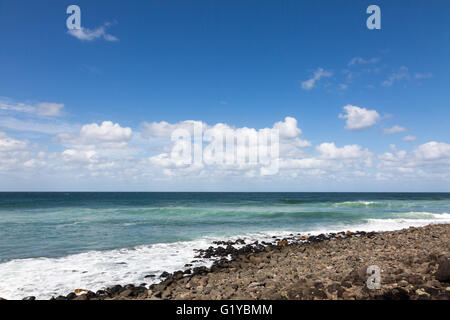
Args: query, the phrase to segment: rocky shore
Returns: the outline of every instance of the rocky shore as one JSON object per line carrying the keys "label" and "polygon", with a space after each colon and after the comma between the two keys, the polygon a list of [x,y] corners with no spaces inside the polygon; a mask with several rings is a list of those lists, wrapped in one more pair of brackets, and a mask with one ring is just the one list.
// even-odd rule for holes
{"label": "rocky shore", "polygon": [[[150,286],[118,285],[95,292],[78,289],[66,296],[58,296],[55,300],[128,299],[269,299],[393,299],[448,300],[450,296],[450,224],[420,227],[388,232],[350,232],[313,236],[294,234],[287,238],[275,238],[270,242],[260,242],[246,243],[242,240],[215,243],[216,247],[211,247],[205,250],[198,250],[198,258],[211,258],[216,260],[210,268],[202,267],[190,268],[188,263],[185,270],[160,275],[161,282]],[[380,271],[380,289],[368,289],[367,280],[378,276],[367,272],[368,266],[377,266]]]}

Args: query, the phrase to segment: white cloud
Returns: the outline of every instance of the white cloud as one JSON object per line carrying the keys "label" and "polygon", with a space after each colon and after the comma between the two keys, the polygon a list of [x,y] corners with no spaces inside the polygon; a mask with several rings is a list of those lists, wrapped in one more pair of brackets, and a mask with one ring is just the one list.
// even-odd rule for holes
{"label": "white cloud", "polygon": [[274,124],[273,128],[279,130],[280,137],[283,138],[294,138],[298,136],[302,133],[301,129],[297,126],[298,124],[296,119],[291,117],[286,117],[283,123],[282,121],[281,121]]}
{"label": "white cloud", "polygon": [[392,73],[384,82],[383,80],[382,84],[383,86],[388,87],[392,86],[395,83],[393,82],[399,81],[404,79],[408,79],[410,77],[409,75],[408,68],[404,66],[403,66],[398,70],[400,71]]}
{"label": "white cloud", "polygon": [[128,127],[121,127],[118,123],[114,123],[110,121],[103,121],[100,126],[96,123],[85,125],[81,128],[80,133],[80,137],[89,141],[115,142],[122,142],[129,141],[131,137],[132,133],[132,129]]}
{"label": "white cloud", "polygon": [[[41,176],[47,176],[70,187],[76,181],[83,181],[85,187],[94,186],[128,186],[132,189],[150,185],[163,186],[167,190],[174,186],[188,188],[198,186],[240,186],[244,188],[252,184],[262,188],[259,182],[270,186],[321,185],[327,188],[335,183],[340,186],[352,187],[365,180],[371,186],[374,181],[393,180],[410,185],[417,185],[411,181],[446,183],[450,180],[450,143],[432,141],[415,147],[411,151],[399,150],[393,144],[388,152],[376,155],[366,148],[354,143],[341,144],[331,141],[320,141],[311,148],[303,148],[312,144],[304,140],[297,119],[287,116],[283,121],[274,121],[272,126],[260,128],[234,127],[224,123],[207,124],[200,121],[185,120],[176,123],[156,122],[144,124],[141,128],[144,139],[130,128],[110,121],[86,124],[69,133],[60,133],[55,141],[61,143],[64,148],[58,149],[52,144],[53,151],[47,154],[44,142],[32,143],[0,132],[0,187],[8,188],[6,176],[11,180],[17,177],[39,187],[47,182]],[[226,163],[229,155],[218,149],[209,153],[205,151],[212,140],[203,140],[203,160],[199,163],[189,163],[183,158],[173,158],[171,152],[175,142],[170,139],[173,130],[185,129],[193,133],[193,126],[202,124],[202,132],[236,138],[273,130],[280,132],[279,147],[279,172],[273,176],[265,176],[268,172],[266,167],[260,163]],[[347,105],[345,120],[351,119],[350,128],[362,128],[371,123],[364,114],[374,111]],[[248,141],[248,153],[255,153],[260,146],[260,141]],[[242,154],[242,146],[236,146],[236,154]],[[353,115],[353,108],[357,108],[358,117]],[[38,181],[30,182],[33,177],[39,177]],[[153,148],[157,143],[158,149]]]}
{"label": "white cloud", "polygon": [[38,103],[36,106],[36,114],[43,116],[58,116],[65,104],[46,102],[42,102],[44,103]]}
{"label": "white cloud", "polygon": [[28,144],[26,141],[18,140],[12,138],[8,136],[4,132],[0,132],[0,150],[1,152],[12,151],[23,150],[27,148]]}
{"label": "white cloud", "polygon": [[46,134],[57,134],[63,132],[71,132],[79,130],[79,126],[59,121],[52,121],[55,119],[42,119],[45,121],[39,121],[36,119],[24,120],[11,117],[0,117],[0,128],[8,129],[13,131],[34,132]]}
{"label": "white cloud", "polygon": [[21,112],[38,115],[39,116],[52,117],[60,115],[63,108],[64,108],[64,104],[60,103],[47,102],[43,102],[32,105],[24,103],[14,103],[10,102],[0,101],[0,110],[8,111]]}
{"label": "white cloud", "polygon": [[119,148],[125,146],[132,136],[132,129],[128,127],[121,127],[118,123],[114,123],[110,121],[103,121],[101,125],[94,123],[82,126],[78,135],[74,136],[66,133],[62,133],[57,136],[57,140],[61,141],[63,144],[71,146],[90,145],[100,145],[106,147]]}
{"label": "white cloud", "polygon": [[427,160],[435,160],[442,159],[450,157],[450,144],[439,142],[432,141],[421,145],[414,150],[414,154],[420,159]]}
{"label": "white cloud", "polygon": [[418,138],[416,136],[408,135],[403,137],[403,141],[414,141]]}
{"label": "white cloud", "polygon": [[143,123],[141,133],[145,137],[163,137],[170,138],[171,134],[177,129],[184,129],[188,131],[192,134],[195,125],[200,125],[204,126],[204,124],[200,121],[189,120],[185,120],[174,124],[171,124],[165,121],[148,123],[146,122]]}
{"label": "white cloud", "polygon": [[372,58],[367,60],[360,57],[356,57],[352,59],[351,60],[348,64],[350,66],[358,64],[372,64],[376,63],[381,59],[377,58]]}
{"label": "white cloud", "polygon": [[94,150],[79,150],[69,149],[62,152],[62,156],[65,161],[76,162],[85,162],[89,163],[98,161],[96,155],[97,157],[97,152]]}
{"label": "white cloud", "polygon": [[339,118],[346,119],[346,129],[351,130],[361,130],[373,126],[381,118],[377,111],[373,110],[370,110],[356,106],[351,105],[347,105],[343,107],[345,114],[339,114]]}
{"label": "white cloud", "polygon": [[311,90],[320,79],[330,77],[332,76],[332,72],[324,70],[323,68],[318,68],[314,73],[313,77],[309,79],[302,82],[301,85],[304,90]]}
{"label": "white cloud", "polygon": [[391,128],[388,128],[383,130],[384,134],[392,134],[399,133],[407,131],[407,129],[401,126],[396,125]]}
{"label": "white cloud", "polygon": [[316,147],[316,149],[320,154],[321,158],[337,160],[335,159],[354,159],[366,157],[370,156],[370,152],[366,149],[364,150],[358,145],[347,145],[341,148],[336,147],[335,143],[323,143]]}
{"label": "white cloud", "polygon": [[93,30],[87,29],[89,28],[73,29],[67,31],[67,32],[78,39],[84,41],[92,41],[96,39],[102,38],[108,41],[114,42],[119,40],[118,38],[106,32],[106,28],[111,24],[107,23]]}

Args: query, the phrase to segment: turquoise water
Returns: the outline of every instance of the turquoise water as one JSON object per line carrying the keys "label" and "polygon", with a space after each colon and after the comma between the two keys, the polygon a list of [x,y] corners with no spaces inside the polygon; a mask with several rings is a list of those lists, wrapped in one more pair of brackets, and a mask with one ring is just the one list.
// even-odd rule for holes
{"label": "turquoise water", "polygon": [[[193,249],[210,245],[211,240],[242,236],[254,239],[279,233],[298,232],[310,232],[314,233],[347,230],[394,230],[413,225],[417,226],[432,223],[450,223],[450,193],[0,193],[0,277],[5,279],[0,286],[0,296],[17,297],[32,294],[48,297],[75,288],[74,278],[81,285],[99,288],[110,283],[143,280],[146,273],[179,268],[193,258]],[[51,291],[45,288],[34,288],[40,280],[45,287],[52,283]],[[54,273],[59,280],[52,279],[49,274]],[[129,265],[130,260],[135,261],[135,265]]]}

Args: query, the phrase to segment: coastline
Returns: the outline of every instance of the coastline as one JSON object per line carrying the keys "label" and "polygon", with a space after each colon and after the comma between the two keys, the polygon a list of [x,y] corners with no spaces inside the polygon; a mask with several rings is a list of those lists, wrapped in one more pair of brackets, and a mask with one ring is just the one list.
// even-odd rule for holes
{"label": "coastline", "polygon": [[[68,295],[54,298],[56,300],[136,299],[140,300],[171,299],[259,299],[330,299],[334,300],[373,299],[433,299],[448,300],[450,296],[450,224],[433,224],[422,227],[412,227],[396,231],[376,232],[342,232],[335,234],[323,234],[315,236],[293,235],[286,238],[274,238],[272,242],[259,242],[243,245],[242,240],[220,242],[214,247],[204,250],[198,250],[198,256],[204,258],[217,258],[210,268],[198,267],[170,273],[164,272],[161,276],[161,282],[148,286],[118,285],[94,292],[78,288]],[[380,270],[380,289],[368,289],[366,281],[369,276],[366,269],[370,266],[378,266]]]}

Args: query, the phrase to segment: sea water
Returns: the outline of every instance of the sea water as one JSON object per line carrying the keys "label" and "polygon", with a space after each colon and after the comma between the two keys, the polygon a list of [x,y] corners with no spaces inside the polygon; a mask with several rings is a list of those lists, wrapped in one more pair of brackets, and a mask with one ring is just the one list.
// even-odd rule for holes
{"label": "sea water", "polygon": [[[247,242],[268,239],[274,235],[281,236],[293,233],[314,234],[349,230],[354,231],[373,231],[394,230],[407,227],[450,222],[450,193],[98,193],[0,193],[0,298],[17,299],[32,295],[44,299],[67,294],[77,288],[88,289],[93,291],[115,284],[149,284],[157,280],[162,271],[173,271],[183,269],[185,264],[195,260],[195,249],[207,248],[216,240],[244,238]],[[193,265],[207,265],[212,262],[201,260]],[[145,277],[154,274],[155,278]]]}

